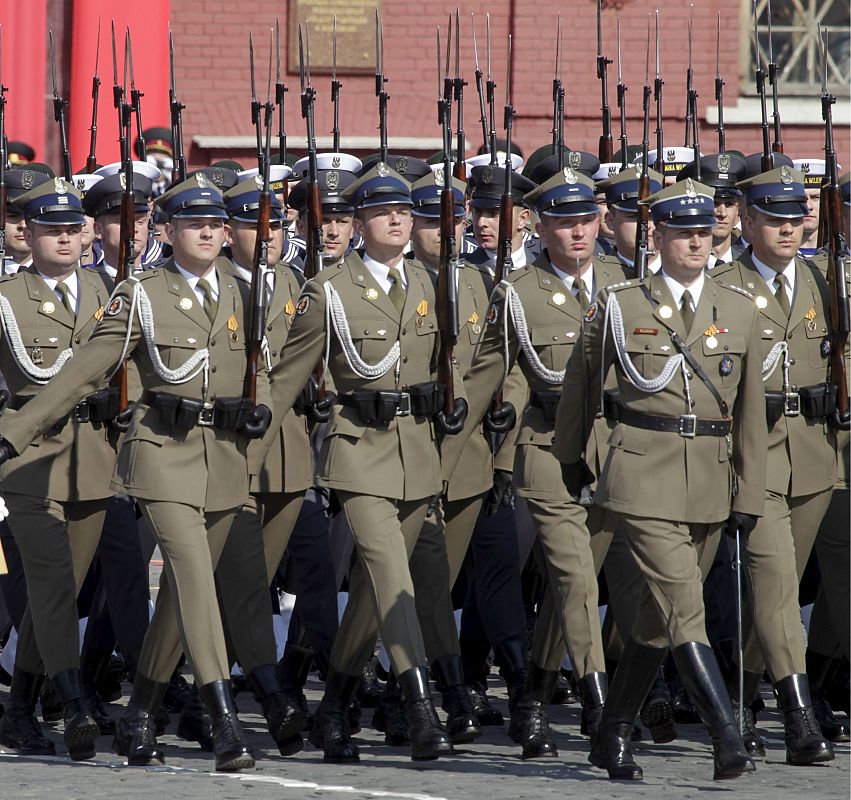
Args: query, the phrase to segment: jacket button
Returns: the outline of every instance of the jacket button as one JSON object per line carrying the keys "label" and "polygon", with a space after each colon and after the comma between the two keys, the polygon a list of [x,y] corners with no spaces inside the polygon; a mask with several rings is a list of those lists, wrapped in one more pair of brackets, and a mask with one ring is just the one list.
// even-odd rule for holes
{"label": "jacket button", "polygon": [[174,338],[173,341],[176,345],[179,341],[178,338]]}
{"label": "jacket button", "polygon": [[215,338],[213,338],[212,340],[211,338],[210,344],[211,346],[215,346],[216,342]]}
{"label": "jacket button", "polygon": [[558,336],[553,336],[552,338],[554,342],[558,341]]}
{"label": "jacket button", "polygon": [[81,340],[80,337],[75,337],[75,344],[80,344]]}
{"label": "jacket button", "polygon": [[401,334],[404,335],[407,333],[407,329],[406,328],[402,328]]}
{"label": "jacket button", "polygon": [[35,342],[33,343],[39,343],[40,341],[41,340],[37,337],[35,337],[33,341]]}
{"label": "jacket button", "polygon": [[272,331],[273,327],[270,323],[267,327],[268,332],[269,331]]}
{"label": "jacket button", "polygon": [[790,357],[792,358],[789,358],[789,365],[791,366],[795,364],[796,363],[796,359],[794,357]]}
{"label": "jacket button", "polygon": [[217,371],[217,367],[216,366],[212,366],[211,368],[211,372],[214,373]]}
{"label": "jacket button", "polygon": [[403,355],[402,360],[403,363],[407,363],[408,359],[408,357]]}
{"label": "jacket button", "polygon": [[274,357],[277,357],[277,351],[271,351],[271,355]]}
{"label": "jacket button", "polygon": [[646,344],[644,349],[647,351],[649,351],[651,349],[649,344]]}

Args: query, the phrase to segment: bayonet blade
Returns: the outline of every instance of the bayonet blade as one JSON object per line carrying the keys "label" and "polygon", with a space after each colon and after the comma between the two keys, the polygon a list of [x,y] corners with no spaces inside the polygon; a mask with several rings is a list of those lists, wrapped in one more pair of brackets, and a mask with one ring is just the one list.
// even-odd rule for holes
{"label": "bayonet blade", "polygon": [[272,71],[273,41],[274,31],[270,26],[269,51],[268,62],[267,93],[266,104],[271,111],[271,103]]}
{"label": "bayonet blade", "polygon": [[768,0],[767,5],[768,35],[768,59],[770,63],[774,62],[772,35],[772,25],[771,4],[771,0]]}
{"label": "bayonet blade", "polygon": [[655,43],[656,47],[655,52],[656,62],[655,64],[656,68],[656,78],[660,79],[660,41],[659,18],[659,11],[658,8],[655,12]]}
{"label": "bayonet blade", "polygon": [[616,22],[616,39],[617,61],[617,75],[619,84],[623,84],[622,77],[621,50],[620,29],[620,18],[618,15]]}
{"label": "bayonet blade", "polygon": [[[173,97],[176,96],[176,88],[174,64],[174,57],[173,34],[171,28],[169,27],[168,35],[169,51],[170,88],[171,93]],[[114,43],[113,43],[113,60],[115,56]]]}
{"label": "bayonet blade", "polygon": [[506,75],[506,106],[511,109],[511,65],[512,43],[512,36],[510,33],[508,36],[507,52]]}
{"label": "bayonet blade", "polygon": [[694,7],[692,3],[690,6],[690,11],[687,28],[688,40],[688,67],[690,71],[692,68],[692,47],[693,41],[692,37],[693,21],[693,11]]}
{"label": "bayonet blade", "polygon": [[720,71],[720,44],[721,22],[721,16],[719,11],[717,17],[716,44],[716,80],[720,80],[721,76]]}
{"label": "bayonet blade", "polygon": [[477,73],[481,72],[478,58],[476,33],[474,20],[472,11],[471,14],[471,22],[472,34],[474,57],[475,70]]}
{"label": "bayonet blade", "polygon": [[127,55],[129,66],[129,70],[131,90],[135,90],[135,82],[133,60],[132,53],[131,34],[130,34],[129,25],[126,29],[125,47],[127,51]]}
{"label": "bayonet blade", "polygon": [[298,37],[299,59],[301,92],[304,93],[306,88],[304,54],[304,47],[302,23],[298,22]]}
{"label": "bayonet blade", "polygon": [[602,13],[601,0],[597,0],[596,7],[597,42],[597,57],[599,58],[603,56],[602,47]]}
{"label": "bayonet blade", "polygon": [[337,78],[337,17],[335,13],[333,16],[332,33],[332,81],[336,82]]}
{"label": "bayonet blade", "polygon": [[254,44],[253,37],[253,32],[249,31],[249,50],[250,72],[250,83],[251,101],[253,105],[256,101],[255,64]]}
{"label": "bayonet blade", "polygon": [[647,39],[646,48],[645,71],[645,86],[649,87],[649,60],[650,50],[651,28],[651,16],[648,12],[647,23]]}
{"label": "bayonet blade", "polygon": [[58,98],[58,91],[56,77],[55,57],[54,46],[54,40],[52,30],[49,33],[49,53],[50,67],[54,99]]}
{"label": "bayonet blade", "polygon": [[306,20],[304,28],[305,50],[305,67],[307,84],[309,87],[311,83],[310,66],[310,56],[309,33],[309,20]]}
{"label": "bayonet blade", "polygon": [[460,79],[460,10],[456,5],[455,24],[455,79]]}
{"label": "bayonet blade", "polygon": [[[280,49],[280,30],[279,21],[276,17],[275,28],[275,39],[276,61],[276,76],[275,80],[277,84],[281,82],[281,72]],[[336,16],[335,18],[335,25],[336,23]]]}
{"label": "bayonet blade", "polygon": [[486,16],[486,33],[487,65],[487,80],[490,82],[492,78],[491,59],[491,46],[490,23],[490,18],[489,13]]}
{"label": "bayonet blade", "polygon": [[[114,19],[111,23],[111,35],[112,55],[113,79],[114,87],[118,85],[117,55],[116,50],[115,30]],[[172,55],[172,65],[173,63],[173,53]],[[171,40],[171,32],[169,35]]]}
{"label": "bayonet blade", "polygon": [[443,78],[441,70],[441,65],[442,61],[441,54],[441,44],[440,27],[438,24],[437,29],[436,43],[437,45],[437,61],[438,95],[438,102],[442,102],[442,94]]}
{"label": "bayonet blade", "polygon": [[450,12],[447,31],[447,47],[445,59],[445,67],[444,76],[448,81],[450,72],[450,56],[452,44],[452,16]]}
{"label": "bayonet blade", "polygon": [[95,79],[98,79],[99,52],[99,48],[101,25],[101,20],[99,16],[98,21],[98,26],[96,42],[96,60],[95,64],[94,75]]}

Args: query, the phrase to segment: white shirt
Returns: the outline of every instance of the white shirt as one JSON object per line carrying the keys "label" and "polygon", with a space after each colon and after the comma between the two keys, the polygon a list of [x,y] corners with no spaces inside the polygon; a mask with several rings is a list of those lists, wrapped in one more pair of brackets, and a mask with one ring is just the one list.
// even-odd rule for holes
{"label": "white shirt", "polygon": [[[512,271],[526,266],[528,263],[525,245],[522,244],[520,248],[512,252]],[[497,251],[493,251],[485,249],[485,252],[490,260],[491,269],[495,268],[497,255]]]}
{"label": "white shirt", "polygon": [[[63,282],[67,289],[70,302],[75,314],[78,308],[79,286],[78,275],[73,271]],[[62,295],[56,289],[59,282],[57,279],[48,277],[39,271],[38,273],[47,284],[62,304]]]}
{"label": "white shirt", "polygon": [[[244,282],[250,285],[252,281],[253,269],[249,269],[244,267],[232,260],[232,263],[240,279]],[[275,273],[273,269],[269,268],[266,273],[267,295],[269,300],[274,290]]]}
{"label": "white shirt", "polygon": [[795,289],[795,262],[794,257],[780,273],[762,262],[752,253],[752,260],[757,270],[766,283],[771,294],[775,294],[776,288],[775,281],[779,273],[786,277],[786,292],[790,308],[792,307]]}
{"label": "white shirt", "polygon": [[690,292],[692,300],[692,310],[696,310],[704,283],[704,273],[701,271],[695,281],[689,286],[684,286],[671,277],[662,269],[661,274],[672,296],[678,310],[681,309],[683,293],[687,290]]}
{"label": "white shirt", "polygon": [[725,252],[718,256],[716,256],[710,253],[707,265],[707,269],[712,270],[719,262],[728,263],[733,263],[732,247],[730,245]]}
{"label": "white shirt", "polygon": [[[364,253],[362,260],[367,269],[379,285],[388,295],[393,283],[389,276],[388,266],[382,263],[377,261]],[[407,279],[404,267],[404,259],[400,259],[399,263],[396,265],[396,269],[399,273],[401,277],[402,288],[407,289]]]}
{"label": "white shirt", "polygon": [[[197,285],[200,278],[184,269],[175,260],[174,264],[180,275],[185,279],[196,296],[199,302],[203,305],[205,297],[204,293]],[[204,277],[210,287],[212,296],[214,301],[218,303],[219,295],[218,279],[215,267],[212,267]]]}
{"label": "white shirt", "polygon": [[[585,272],[580,275],[580,279],[586,295],[586,302],[589,302],[594,297],[593,282],[593,267],[589,265]],[[552,268],[556,275],[564,284],[570,293],[574,295],[575,278],[564,272],[555,265],[550,262]]]}
{"label": "white shirt", "polygon": [[[657,254],[653,259],[647,262],[646,268],[649,273],[656,274],[659,270],[661,266],[661,257]],[[630,259],[618,251],[615,252],[619,260],[626,266],[634,269],[635,267],[634,261]]]}

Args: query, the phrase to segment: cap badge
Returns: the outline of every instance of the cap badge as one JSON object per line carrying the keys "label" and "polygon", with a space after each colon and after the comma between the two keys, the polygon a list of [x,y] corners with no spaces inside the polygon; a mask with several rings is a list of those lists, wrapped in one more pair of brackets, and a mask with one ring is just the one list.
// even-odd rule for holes
{"label": "cap badge", "polygon": [[81,192],[85,190],[85,180],[81,178],[76,181],[76,188]]}
{"label": "cap badge", "polygon": [[408,158],[404,156],[397,158],[394,165],[397,172],[401,174],[406,174],[408,169]]}
{"label": "cap badge", "polygon": [[29,190],[33,185],[34,180],[34,176],[33,172],[29,171],[24,171],[21,176],[22,188]]}
{"label": "cap badge", "polygon": [[486,167],[482,172],[482,183],[489,184],[493,183],[493,169],[490,167]]}
{"label": "cap badge", "polygon": [[617,174],[619,168],[615,165],[613,165],[608,168],[608,176],[611,177],[616,174]]}
{"label": "cap badge", "polygon": [[570,166],[574,169],[579,169],[581,162],[581,154],[575,151],[571,151],[568,155],[568,162]]}
{"label": "cap badge", "polygon": [[809,163],[808,162],[800,163],[799,170],[805,174],[809,173],[811,168]]}
{"label": "cap badge", "polygon": [[54,179],[54,186],[56,194],[64,194],[67,192],[67,188],[65,184],[63,179],[58,177]]}
{"label": "cap badge", "polygon": [[667,152],[666,157],[669,162],[674,162],[676,159],[676,153],[674,149],[669,149]]}
{"label": "cap badge", "polygon": [[725,153],[718,155],[717,162],[717,168],[720,173],[728,173],[730,169],[731,160],[729,155]]}
{"label": "cap badge", "polygon": [[217,168],[212,171],[211,178],[215,185],[221,187],[224,182],[224,174],[223,169]]}
{"label": "cap badge", "polygon": [[687,196],[691,198],[697,197],[697,192],[694,186],[694,184],[691,178],[687,178],[685,182],[685,187]]}
{"label": "cap badge", "polygon": [[780,181],[785,185],[790,185],[793,181],[793,177],[787,165],[781,167]]}
{"label": "cap badge", "polygon": [[444,183],[444,170],[442,166],[434,171],[434,179],[435,185],[443,187]]}
{"label": "cap badge", "polygon": [[383,162],[379,162],[376,167],[377,174],[381,177],[385,177],[389,175],[389,169],[387,165]]}
{"label": "cap badge", "polygon": [[576,174],[570,167],[565,167],[563,170],[563,176],[566,184],[573,185],[577,183],[578,181]]}
{"label": "cap badge", "polygon": [[258,190],[262,190],[264,180],[262,175],[258,174],[254,176],[254,181],[256,186]]}
{"label": "cap badge", "polygon": [[206,176],[200,172],[195,175],[197,185],[201,188],[209,188],[209,183]]}
{"label": "cap badge", "polygon": [[335,155],[332,157],[332,161],[331,163],[332,167],[336,169],[340,167],[341,163],[341,159],[339,155]]}
{"label": "cap badge", "polygon": [[334,170],[326,172],[325,178],[325,183],[327,188],[331,191],[336,191],[339,187],[339,172]]}

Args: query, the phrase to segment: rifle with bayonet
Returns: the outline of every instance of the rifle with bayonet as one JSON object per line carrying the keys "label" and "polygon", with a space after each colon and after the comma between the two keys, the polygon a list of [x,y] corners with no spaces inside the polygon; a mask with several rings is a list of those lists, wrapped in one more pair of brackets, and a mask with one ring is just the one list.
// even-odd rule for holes
{"label": "rifle with bayonet", "polygon": [[90,174],[94,172],[97,167],[96,154],[97,124],[97,116],[99,96],[99,90],[101,82],[98,75],[99,52],[100,30],[100,19],[99,17],[98,25],[96,49],[96,57],[94,73],[92,81],[92,118],[90,130],[90,144],[89,151],[86,162],[86,173]]}
{"label": "rifle with bayonet", "polygon": [[[490,141],[488,133],[488,124],[483,76],[478,59],[476,33],[473,19],[473,15],[471,12],[471,27],[472,31],[476,86],[479,103],[484,153],[490,153]],[[438,60],[441,56],[438,52]]]}
{"label": "rifle with bayonet", "polygon": [[715,88],[715,99],[717,103],[718,123],[717,129],[719,141],[719,153],[726,153],[726,142],[723,113],[724,111],[723,88],[725,83],[721,76],[720,69],[720,47],[721,15],[718,11],[717,20],[716,43],[716,65]]}
{"label": "rifle with bayonet", "polygon": [[[443,177],[440,205],[440,260],[437,281],[437,315],[440,338],[437,369],[439,382],[444,385],[443,408],[445,416],[453,413],[455,403],[453,369],[453,353],[459,332],[457,282],[456,278],[458,265],[456,252],[454,202],[452,183],[452,153],[451,108],[450,98],[441,93],[438,84],[438,112],[442,133]],[[437,39],[438,53],[438,70],[440,70],[440,32],[438,27]],[[456,27],[456,46],[459,31]],[[451,44],[447,40],[447,53]],[[456,163],[461,158],[456,156]]]}
{"label": "rifle with bayonet", "polygon": [[[275,90],[275,101],[278,111],[278,141],[279,163],[286,164],[287,148],[287,135],[285,129],[285,96],[288,89],[282,82],[281,73],[280,44],[280,33],[279,20],[276,18],[275,31],[276,69]],[[285,179],[282,191],[285,204],[288,197],[288,179]]]}
{"label": "rifle with bayonet", "polygon": [[618,17],[616,30],[617,36],[617,71],[618,75],[617,96],[617,100],[620,116],[620,130],[621,172],[628,168],[628,144],[626,122],[626,111],[625,100],[627,88],[623,81],[622,72],[620,28],[620,17]]}
{"label": "rifle with bayonet", "polygon": [[833,138],[832,107],[837,98],[828,90],[827,73],[828,50],[826,37],[822,40],[821,28],[819,24],[819,36],[822,52],[822,116],[825,126],[825,148],[826,174],[821,189],[821,216],[825,221],[819,232],[819,244],[826,247],[828,252],[828,269],[830,332],[830,380],[836,387],[836,410],[828,419],[829,424],[840,430],[849,430],[851,426],[851,416],[845,358],[851,328],[846,281],[851,264],[841,216],[848,212],[844,207],[838,180],[838,167]]}
{"label": "rifle with bayonet", "polygon": [[[647,40],[645,79],[643,90],[643,128],[641,173],[639,177],[638,196],[639,201],[649,196],[650,192],[649,163],[649,122],[651,89],[649,79],[650,25],[649,14],[648,17]],[[646,275],[649,252],[649,208],[644,204],[639,202],[637,211],[637,221],[636,236],[633,261],[638,279],[643,279]]]}
{"label": "rifle with bayonet", "polygon": [[383,57],[383,26],[377,8],[375,14],[375,45],[376,59],[375,82],[375,93],[378,100],[379,111],[380,157],[381,162],[386,163],[388,155],[387,124],[387,104],[389,96],[385,89],[385,85],[388,79],[384,76]]}
{"label": "rifle with bayonet", "polygon": [[256,93],[254,48],[253,37],[253,33],[249,31],[250,90],[251,94],[250,106],[251,112],[251,123],[255,130],[255,135],[256,143],[255,150],[257,155],[259,175],[265,174],[264,152],[264,124],[262,114],[263,106],[257,98]]}
{"label": "rifle with bayonet", "polygon": [[170,116],[174,158],[174,165],[172,175],[172,182],[181,182],[186,179],[186,162],[183,145],[182,110],[186,107],[177,99],[175,78],[173,36],[171,29],[169,29],[169,68],[170,72],[169,95]]}
{"label": "rifle with bayonet", "polygon": [[773,124],[773,132],[774,136],[772,146],[772,151],[775,152],[783,153],[783,147],[781,133],[781,124],[778,101],[778,66],[774,59],[771,8],[771,0],[767,1],[769,59],[768,68],[768,80],[772,90],[773,114],[772,112]]}
{"label": "rifle with bayonet", "polygon": [[128,56],[131,94],[131,106],[136,120],[137,140],[137,152],[138,156],[141,161],[146,161],[147,156],[146,143],[143,132],[144,130],[141,113],[141,98],[145,95],[137,89],[135,83],[130,32],[128,27],[126,31],[126,48]]}
{"label": "rifle with bayonet", "polygon": [[[457,121],[456,132],[456,155],[453,173],[456,178],[466,182],[466,165],[465,161],[466,147],[465,133],[463,129],[463,87],[467,85],[460,75],[460,12],[456,6],[455,23],[455,74],[453,80],[453,93],[456,106],[456,117]],[[448,174],[445,179],[449,181]]]}
{"label": "rifle with bayonet", "polygon": [[49,30],[49,55],[53,94],[54,117],[59,126],[60,146],[62,159],[64,178],[70,181],[73,174],[71,163],[70,152],[68,146],[65,114],[65,110],[68,105],[68,101],[60,97],[57,82],[53,33]]}
{"label": "rifle with bayonet", "polygon": [[552,90],[553,112],[552,143],[552,154],[558,154],[558,167],[560,171],[563,167],[563,137],[564,103],[565,92],[562,77],[562,53],[561,18],[560,13],[557,18],[556,43],[556,49],[554,65],[554,73]]}
{"label": "rifle with bayonet", "polygon": [[512,181],[513,173],[511,155],[511,143],[514,111],[511,96],[511,80],[510,65],[512,42],[512,37],[509,33],[508,40],[508,64],[506,72],[506,98],[504,110],[504,126],[506,138],[505,170],[503,193],[500,200],[497,256],[495,264],[495,284],[498,285],[512,269],[512,243],[514,224],[513,216],[514,207],[512,193]]}
{"label": "rifle with bayonet", "polygon": [[2,28],[0,24],[0,275],[5,275],[6,237],[6,216],[8,193],[6,183],[6,168],[8,156],[5,129],[5,121],[6,99],[5,94],[8,89],[2,82]]}
{"label": "rifle with bayonet", "polygon": [[753,0],[754,44],[755,68],[755,75],[756,89],[760,99],[761,113],[761,124],[763,149],[761,161],[761,172],[766,172],[774,169],[774,161],[770,144],[770,137],[767,113],[767,106],[765,82],[766,74],[762,67],[762,61],[760,57],[757,20],[756,0]]}
{"label": "rifle with bayonet", "polygon": [[695,179],[701,181],[701,171],[699,141],[698,102],[698,93],[694,86],[692,76],[692,42],[693,8],[692,3],[688,25],[688,49],[689,55],[688,70],[689,76],[688,80],[686,126],[686,147],[690,138],[692,144]]}
{"label": "rifle with bayonet", "polygon": [[607,65],[613,62],[602,54],[602,15],[601,0],[597,0],[596,14],[597,24],[597,76],[601,83],[601,95],[602,131],[599,141],[598,156],[601,163],[608,163],[612,161],[613,151],[613,142],[611,130],[611,111],[608,100],[607,77]]}
{"label": "rifle with bayonet", "polygon": [[492,78],[491,59],[491,48],[490,19],[489,14],[486,14],[486,38],[487,74],[486,91],[490,120],[489,138],[490,140],[490,153],[491,157],[490,164],[497,167],[498,161],[496,142],[495,115],[495,83]]}
{"label": "rifle with bayonet", "polygon": [[659,11],[656,10],[655,15],[656,71],[653,90],[656,113],[656,159],[653,167],[662,174],[664,170],[663,115],[662,104],[664,83],[660,74],[660,28]]}
{"label": "rifle with bayonet", "polygon": [[340,146],[339,108],[341,83],[337,78],[337,19],[335,14],[333,18],[332,39],[332,68],[331,91],[331,98],[333,109],[333,127],[332,131],[333,139],[333,152],[340,152]]}
{"label": "rifle with bayonet", "polygon": [[691,142],[691,137],[693,122],[692,110],[693,104],[692,99],[692,95],[694,91],[692,49],[693,4],[691,4],[689,18],[687,27],[688,49],[688,62],[686,78],[686,87],[687,91],[685,121],[684,147],[689,147]]}
{"label": "rifle with bayonet", "polygon": [[[245,412],[250,412],[256,404],[256,383],[265,334],[267,299],[268,248],[271,237],[271,199],[270,176],[273,105],[271,101],[272,69],[272,39],[270,31],[270,45],[266,102],[262,105],[263,117],[263,151],[258,153],[258,174],[262,179],[262,190],[259,198],[255,247],[248,305],[248,326],[246,336],[246,367],[243,384],[243,404]],[[254,54],[252,45],[250,49],[250,64],[252,103],[254,99]]]}

